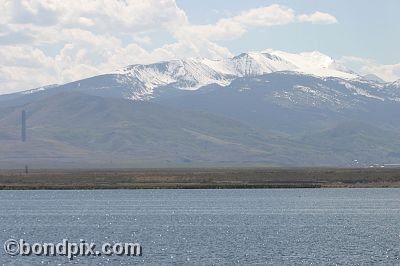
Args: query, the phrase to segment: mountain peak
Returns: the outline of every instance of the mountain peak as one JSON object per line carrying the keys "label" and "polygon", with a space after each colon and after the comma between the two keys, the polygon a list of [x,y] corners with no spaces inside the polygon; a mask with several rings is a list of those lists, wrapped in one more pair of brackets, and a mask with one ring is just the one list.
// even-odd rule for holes
{"label": "mountain peak", "polygon": [[381,83],[385,83],[385,81],[376,75],[374,74],[369,74],[365,75],[362,77],[364,80],[373,81]]}
{"label": "mountain peak", "polygon": [[400,79],[398,80],[393,82],[392,85],[393,86],[398,87],[396,88],[400,88]]}
{"label": "mountain peak", "polygon": [[[299,54],[268,49],[263,51],[255,51],[245,52],[230,58],[215,60],[203,58],[197,58],[177,59],[147,64],[137,64],[129,65],[117,71],[107,74],[114,77],[115,81],[124,88],[123,94],[128,98],[136,100],[146,100],[154,97],[154,90],[161,88],[170,88],[182,90],[196,90],[204,86],[214,84],[222,86],[227,86],[235,79],[242,77],[249,77],[256,76],[278,72],[287,72],[298,73],[302,75],[310,75],[318,77],[335,77],[349,80],[359,78],[359,76],[346,69],[338,64],[330,57],[318,51],[304,52]],[[108,86],[99,85],[104,91]],[[71,82],[71,84],[76,84],[79,88],[79,82]],[[38,90],[44,90],[47,88],[41,88]],[[33,90],[28,92],[37,92]]]}
{"label": "mountain peak", "polygon": [[336,77],[346,79],[356,79],[358,76],[339,65],[330,57],[318,51],[307,52],[296,54],[268,49],[263,51],[257,51],[245,52],[230,58],[216,60],[201,58],[197,58],[179,59],[144,65],[137,64],[126,67],[115,73],[119,75],[119,81],[125,85],[134,84],[132,99],[143,99],[152,98],[154,89],[160,87],[171,86],[178,89],[185,90],[195,90],[201,87],[212,84],[217,84],[221,86],[227,86],[236,78],[241,77],[262,75],[280,71],[288,71],[321,77]]}

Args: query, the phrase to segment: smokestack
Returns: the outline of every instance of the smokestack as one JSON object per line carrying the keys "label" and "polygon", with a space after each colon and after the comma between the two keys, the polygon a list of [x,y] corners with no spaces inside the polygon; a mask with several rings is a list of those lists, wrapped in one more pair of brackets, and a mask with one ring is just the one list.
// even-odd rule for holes
{"label": "smokestack", "polygon": [[21,120],[22,120],[21,137],[22,142],[26,142],[26,114],[25,110],[22,111]]}

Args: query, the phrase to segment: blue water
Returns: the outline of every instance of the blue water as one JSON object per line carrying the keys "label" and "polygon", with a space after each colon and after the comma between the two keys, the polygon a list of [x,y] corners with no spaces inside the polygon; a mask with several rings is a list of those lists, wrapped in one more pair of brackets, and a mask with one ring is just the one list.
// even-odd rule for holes
{"label": "blue water", "polygon": [[4,265],[62,265],[72,263],[78,265],[213,265],[377,265],[400,265],[400,189],[307,189],[251,190],[239,189],[235,190],[120,190],[98,191],[0,191],[0,245],[10,238],[23,239],[30,243],[41,242],[59,242],[66,238],[71,242],[82,239],[100,244],[107,242],[139,242],[143,248],[143,257],[77,257],[71,262],[65,257],[13,257],[6,255],[1,247],[0,260]]}

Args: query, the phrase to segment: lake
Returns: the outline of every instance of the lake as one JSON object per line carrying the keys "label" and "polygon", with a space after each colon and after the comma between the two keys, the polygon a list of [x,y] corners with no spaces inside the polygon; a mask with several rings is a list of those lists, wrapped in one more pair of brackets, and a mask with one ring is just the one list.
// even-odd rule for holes
{"label": "lake", "polygon": [[400,264],[400,189],[240,189],[226,190],[135,190],[41,191],[0,191],[0,246],[8,239],[23,239],[29,243],[60,242],[64,239],[77,243],[81,239],[99,244],[107,242],[139,242],[143,248],[143,257],[114,256],[108,257],[77,257],[71,261],[64,256],[48,257],[37,256],[27,257],[6,255],[1,247],[0,260],[4,265],[65,265],[69,264],[84,265],[214,265],[346,265],[377,264],[391,265]]}

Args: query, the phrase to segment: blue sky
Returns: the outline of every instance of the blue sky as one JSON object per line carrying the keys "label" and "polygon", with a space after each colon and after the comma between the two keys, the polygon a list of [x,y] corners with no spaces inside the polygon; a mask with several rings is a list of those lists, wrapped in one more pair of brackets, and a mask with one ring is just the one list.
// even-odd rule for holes
{"label": "blue sky", "polygon": [[388,81],[400,80],[400,31],[399,0],[376,1],[354,0],[350,1],[296,0],[275,1],[249,0],[244,1],[232,0],[204,0],[200,1],[178,0],[155,0],[133,1],[111,0],[104,1],[88,0],[61,1],[57,0],[0,0],[0,93],[7,93],[56,83],[60,84],[95,75],[112,72],[131,64],[143,64],[166,60],[194,57],[202,57],[214,59],[229,57],[242,52],[270,49],[294,52],[319,51],[330,56],[338,62],[361,74],[374,74]]}
{"label": "blue sky", "polygon": [[297,0],[285,1],[249,0],[244,1],[232,0],[234,1],[224,0],[213,1],[208,0],[198,1],[177,0],[178,6],[185,10],[191,22],[195,24],[215,23],[221,16],[240,13],[242,10],[275,4],[283,5],[291,8],[300,13],[311,13],[317,10],[335,15],[339,23],[333,25],[293,24],[285,26],[271,27],[265,27],[252,30],[241,38],[232,42],[223,43],[235,53],[243,51],[269,48],[294,52],[317,50],[336,58],[343,56],[354,56],[373,59],[383,64],[394,64],[400,62],[400,0],[386,0],[382,1],[370,0],[350,0],[318,1],[314,0],[306,1]]}

